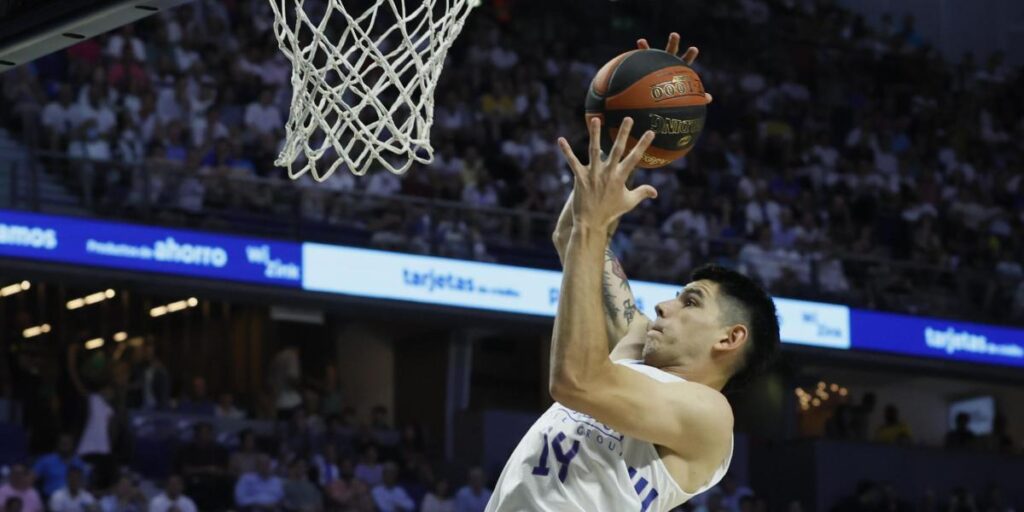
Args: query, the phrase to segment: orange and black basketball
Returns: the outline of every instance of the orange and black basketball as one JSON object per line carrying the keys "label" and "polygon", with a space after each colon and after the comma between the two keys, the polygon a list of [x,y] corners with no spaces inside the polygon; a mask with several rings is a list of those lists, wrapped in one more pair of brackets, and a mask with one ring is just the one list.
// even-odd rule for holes
{"label": "orange and black basketball", "polygon": [[609,151],[623,118],[633,117],[634,125],[629,138],[628,149],[632,147],[646,130],[653,130],[656,136],[638,165],[645,168],[660,167],[686,155],[693,147],[704,125],[707,101],[701,80],[693,69],[676,56],[661,50],[647,49],[626,52],[606,63],[598,72],[591,83],[585,104],[587,122],[594,117],[600,117],[603,123],[602,144],[605,151]]}

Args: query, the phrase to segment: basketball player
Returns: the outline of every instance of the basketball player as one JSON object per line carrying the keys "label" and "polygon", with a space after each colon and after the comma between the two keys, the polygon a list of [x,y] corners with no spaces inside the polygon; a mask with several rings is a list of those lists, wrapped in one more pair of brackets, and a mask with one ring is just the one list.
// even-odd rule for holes
{"label": "basketball player", "polygon": [[[589,165],[580,164],[563,138],[558,142],[573,172],[575,187],[561,215],[554,239],[565,268],[551,346],[550,392],[556,403],[533,424],[507,462],[488,505],[488,512],[522,511],[541,512],[668,511],[715,485],[728,470],[733,448],[733,414],[721,390],[727,383],[765,368],[777,350],[779,338],[775,308],[769,296],[746,276],[714,265],[700,268],[677,296],[656,305],[656,320],[649,319],[638,310],[622,269],[607,246],[618,219],[641,202],[658,196],[654,188],[646,184],[629,191],[625,182],[655,135],[647,131],[630,153],[624,157],[626,138],[634,122],[625,118],[608,158],[601,159],[599,119],[590,123]],[[692,61],[697,49],[691,47],[685,56]]]}

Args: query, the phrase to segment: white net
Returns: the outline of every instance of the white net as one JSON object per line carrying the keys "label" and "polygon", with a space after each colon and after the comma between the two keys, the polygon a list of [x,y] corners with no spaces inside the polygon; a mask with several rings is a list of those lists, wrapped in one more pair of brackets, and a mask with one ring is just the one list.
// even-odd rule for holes
{"label": "white net", "polygon": [[448,50],[460,32],[467,16],[481,0],[270,0],[275,16],[274,30],[281,49],[293,66],[291,81],[293,94],[284,147],[274,164],[287,168],[292,180],[309,171],[317,181],[323,181],[342,165],[358,176],[376,166],[401,175],[415,162],[430,163],[434,157],[429,138],[434,112],[433,95]]}

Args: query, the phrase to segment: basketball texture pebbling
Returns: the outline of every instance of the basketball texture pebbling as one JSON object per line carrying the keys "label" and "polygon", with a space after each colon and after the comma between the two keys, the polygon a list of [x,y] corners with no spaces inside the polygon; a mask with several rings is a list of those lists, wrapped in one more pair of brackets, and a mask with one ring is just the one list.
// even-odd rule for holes
{"label": "basketball texture pebbling", "polygon": [[684,156],[693,148],[705,122],[707,99],[699,76],[681,58],[661,50],[646,49],[630,51],[619,55],[604,65],[597,73],[590,85],[585,104],[585,116],[588,124],[593,117],[602,118],[602,149],[608,153],[623,119],[628,116],[634,120],[625,155],[631,149],[646,130],[653,130],[655,139],[640,160],[639,167],[650,168],[662,167]]}

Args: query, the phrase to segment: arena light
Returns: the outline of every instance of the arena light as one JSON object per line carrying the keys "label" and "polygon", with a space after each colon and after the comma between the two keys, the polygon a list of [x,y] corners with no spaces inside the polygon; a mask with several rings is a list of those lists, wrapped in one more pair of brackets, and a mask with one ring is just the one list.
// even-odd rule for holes
{"label": "arena light", "polygon": [[51,329],[50,325],[45,323],[40,325],[27,328],[23,330],[23,337],[27,339],[35,337],[44,334],[49,333]]}
{"label": "arena light", "polygon": [[92,338],[94,339],[87,340],[84,345],[87,350],[92,350],[100,348],[104,346],[105,342],[104,338]]}
{"label": "arena light", "polygon": [[840,394],[839,395],[844,397],[848,395],[848,391],[847,388],[843,387],[841,387],[838,392]]}
{"label": "arena light", "polygon": [[168,304],[155,307],[150,310],[151,317],[157,317],[195,307],[200,303],[195,297],[190,297],[190,298],[173,302]]}
{"label": "arena light", "polygon": [[113,335],[113,339],[114,341],[119,343],[123,342],[128,338],[128,334],[126,332],[122,331],[118,332]]}
{"label": "arena light", "polygon": [[811,404],[815,407],[817,407],[821,405],[821,401],[817,398],[814,398],[811,402]]}
{"label": "arena light", "polygon": [[29,289],[30,285],[29,281],[25,280],[18,283],[14,283],[0,288],[0,297],[5,297],[16,294]]}
{"label": "arena light", "polygon": [[116,297],[116,292],[112,289],[107,289],[107,290],[96,292],[88,295],[84,297],[78,298],[68,301],[66,305],[68,310],[75,310],[85,306],[95,304]]}
{"label": "arena light", "polygon": [[838,392],[839,388],[839,385],[835,383],[833,383],[829,386],[829,390],[834,393],[834,392]]}

